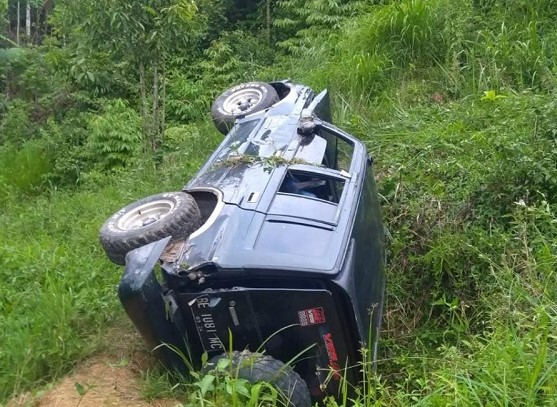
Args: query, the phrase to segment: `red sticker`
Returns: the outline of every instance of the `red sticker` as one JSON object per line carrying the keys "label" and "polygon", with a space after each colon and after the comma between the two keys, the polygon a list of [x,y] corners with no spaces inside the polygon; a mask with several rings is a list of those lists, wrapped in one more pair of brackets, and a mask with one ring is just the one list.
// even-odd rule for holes
{"label": "red sticker", "polygon": [[301,326],[308,326],[325,323],[326,321],[324,312],[322,307],[317,307],[319,308],[315,308],[304,310],[298,311],[298,315],[299,321]]}
{"label": "red sticker", "polygon": [[342,377],[340,373],[341,368],[340,367],[333,339],[331,333],[326,333],[323,337],[327,353],[329,360],[329,365],[333,372],[333,378],[338,381]]}

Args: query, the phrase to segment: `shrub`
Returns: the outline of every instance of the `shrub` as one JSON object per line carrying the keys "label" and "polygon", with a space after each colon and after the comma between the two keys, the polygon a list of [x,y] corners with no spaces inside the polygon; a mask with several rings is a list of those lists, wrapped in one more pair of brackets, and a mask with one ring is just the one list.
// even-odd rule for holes
{"label": "shrub", "polygon": [[8,105],[6,114],[1,123],[0,124],[0,145],[9,143],[15,145],[20,145],[34,137],[34,130],[30,119],[29,108],[28,104],[22,100],[16,99]]}
{"label": "shrub", "polygon": [[52,162],[50,146],[42,140],[33,140],[25,143],[20,147],[10,146],[6,146],[0,147],[0,182],[2,185],[3,197],[7,198],[8,195],[18,196],[31,192],[41,185],[44,181],[44,176],[51,170]]}
{"label": "shrub", "polygon": [[142,133],[141,117],[122,100],[119,99],[108,103],[103,112],[99,115],[91,117],[89,121],[90,136],[87,145],[87,155],[90,161],[101,168],[106,169],[117,167],[123,167],[132,164],[144,147],[142,143],[143,138]]}

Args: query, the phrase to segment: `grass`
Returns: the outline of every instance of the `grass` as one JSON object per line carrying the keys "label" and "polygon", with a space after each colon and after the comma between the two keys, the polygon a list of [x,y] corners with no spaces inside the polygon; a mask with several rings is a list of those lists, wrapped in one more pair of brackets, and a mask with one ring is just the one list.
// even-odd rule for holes
{"label": "grass", "polygon": [[[550,0],[504,2],[402,0],[371,6],[326,43],[308,44],[307,57],[284,58],[272,67],[260,70],[259,78],[282,78],[287,76],[320,89],[329,87],[333,94],[336,123],[361,138],[373,155],[389,240],[388,298],[384,318],[378,376],[370,376],[358,396],[341,404],[360,406],[553,406],[557,397],[557,197],[557,104],[554,100],[557,49],[556,12]],[[1,184],[5,193],[0,198],[0,289],[4,295],[0,307],[0,400],[59,376],[95,349],[99,339],[121,311],[114,292],[121,271],[106,260],[97,242],[98,227],[111,212],[141,196],[180,188],[220,140],[208,123],[175,126],[169,129],[161,158],[140,158],[134,167],[111,171],[93,170],[81,175],[78,188],[63,190],[41,182],[51,163],[40,158],[42,143],[33,139],[19,151],[0,148]],[[191,388],[175,385],[174,379],[154,373],[147,376],[146,398],[170,394],[185,400]],[[211,394],[212,400],[231,396]],[[328,407],[340,405],[337,401],[328,400]]]}
{"label": "grass", "polygon": [[[46,378],[58,375],[67,370],[71,364],[90,353],[95,345],[83,339],[99,331],[100,327],[108,322],[117,305],[113,293],[114,287],[118,280],[118,270],[103,259],[96,243],[97,223],[102,221],[102,213],[99,209],[98,195],[89,193],[79,193],[69,197],[65,194],[55,193],[48,197],[37,197],[27,208],[9,207],[3,210],[0,216],[5,226],[0,233],[1,266],[3,299],[1,316],[3,329],[0,335],[3,345],[3,350],[0,357],[0,395],[4,398]],[[105,211],[110,205],[111,201],[105,200]]]}
{"label": "grass", "polygon": [[198,131],[198,144],[186,148],[195,148],[199,155],[182,163],[183,151],[170,151],[157,170],[152,162],[144,160],[141,166],[109,175],[93,172],[83,179],[81,188],[75,191],[48,189],[44,193],[25,194],[18,190],[5,197],[4,205],[0,210],[0,220],[4,226],[0,231],[0,287],[3,297],[0,307],[0,339],[3,345],[0,351],[0,400],[32,387],[39,386],[65,373],[77,362],[97,349],[106,330],[122,312],[115,292],[122,270],[107,260],[98,241],[98,230],[106,218],[119,208],[138,198],[166,190],[180,190],[195,168],[201,164],[221,138],[215,131],[201,138],[201,133],[207,127],[202,125]]}

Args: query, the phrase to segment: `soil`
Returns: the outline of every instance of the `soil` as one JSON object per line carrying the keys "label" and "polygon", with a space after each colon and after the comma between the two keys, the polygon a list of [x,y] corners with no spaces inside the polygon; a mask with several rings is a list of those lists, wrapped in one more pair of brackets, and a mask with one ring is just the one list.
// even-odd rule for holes
{"label": "soil", "polygon": [[153,363],[138,334],[134,333],[132,327],[112,328],[105,341],[104,350],[90,358],[78,364],[71,373],[36,394],[27,393],[13,399],[8,403],[6,407],[109,407],[145,407],[149,406],[164,407],[174,407],[183,405],[179,400],[171,399],[160,399],[147,401],[142,394],[143,385],[141,374],[149,369]]}

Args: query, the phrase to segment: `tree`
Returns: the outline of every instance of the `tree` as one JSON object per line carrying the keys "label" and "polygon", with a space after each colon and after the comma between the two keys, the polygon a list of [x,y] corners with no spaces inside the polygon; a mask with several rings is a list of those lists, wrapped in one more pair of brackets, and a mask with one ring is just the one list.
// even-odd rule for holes
{"label": "tree", "polygon": [[0,0],[0,40],[4,40],[7,38],[4,34],[4,25],[6,20],[5,16],[8,9],[8,0]]}
{"label": "tree", "polygon": [[129,68],[137,83],[140,96],[144,131],[154,150],[161,144],[164,131],[164,110],[166,62],[169,54],[177,49],[187,50],[191,34],[195,29],[194,17],[198,8],[192,0],[100,0],[96,1],[84,0],[66,0],[55,9],[55,16],[53,20],[59,35],[72,42],[78,61],[89,58],[92,53],[101,53],[108,56],[115,69]]}

